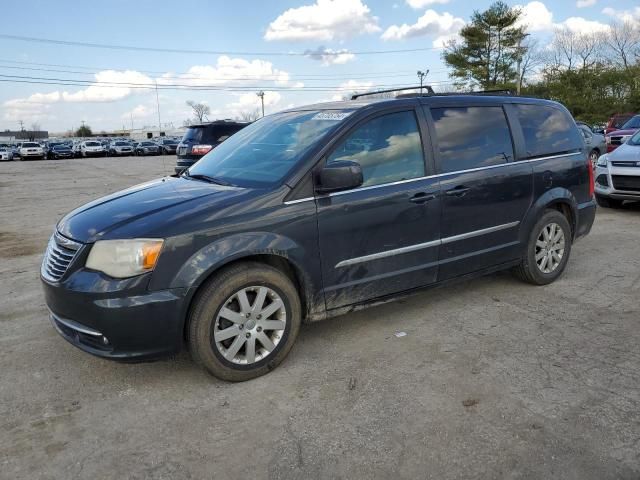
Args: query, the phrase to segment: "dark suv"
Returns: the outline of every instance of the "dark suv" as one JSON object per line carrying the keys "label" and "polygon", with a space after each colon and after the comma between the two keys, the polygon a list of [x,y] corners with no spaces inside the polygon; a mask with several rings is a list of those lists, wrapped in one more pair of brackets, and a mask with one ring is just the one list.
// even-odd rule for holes
{"label": "dark suv", "polygon": [[421,288],[510,268],[525,281],[540,286],[556,280],[566,268],[573,242],[590,231],[594,218],[593,173],[580,132],[566,108],[554,102],[510,96],[433,95],[387,100],[360,100],[307,106],[267,116],[234,135],[178,177],[166,177],[115,193],[72,211],[58,223],[43,260],[41,275],[53,325],[69,342],[90,353],[111,359],[146,359],[177,352],[186,341],[194,359],[219,378],[239,382],[268,372],[284,359],[296,339],[301,323],[319,320],[398,297]]}
{"label": "dark suv", "polygon": [[189,126],[186,133],[177,147],[177,163],[174,171],[178,174],[191,166],[210,151],[232,135],[247,126],[248,123],[230,121],[228,120],[220,120],[209,123]]}

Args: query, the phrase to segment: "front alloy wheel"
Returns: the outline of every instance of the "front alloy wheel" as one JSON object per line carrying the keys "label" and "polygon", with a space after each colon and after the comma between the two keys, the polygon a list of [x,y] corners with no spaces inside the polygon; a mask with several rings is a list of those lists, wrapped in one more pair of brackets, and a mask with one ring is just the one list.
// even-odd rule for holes
{"label": "front alloy wheel", "polygon": [[189,348],[195,361],[205,367],[210,373],[223,380],[244,381],[267,373],[284,360],[296,339],[301,323],[301,304],[297,289],[290,277],[282,271],[266,264],[255,262],[242,262],[222,269],[200,287],[191,307],[189,316],[188,337]]}
{"label": "front alloy wheel", "polygon": [[251,365],[268,357],[276,348],[282,339],[287,319],[287,312],[283,301],[276,291],[264,286],[251,286],[240,290],[229,297],[218,313],[213,330],[213,343],[218,352],[229,362],[242,365]]}

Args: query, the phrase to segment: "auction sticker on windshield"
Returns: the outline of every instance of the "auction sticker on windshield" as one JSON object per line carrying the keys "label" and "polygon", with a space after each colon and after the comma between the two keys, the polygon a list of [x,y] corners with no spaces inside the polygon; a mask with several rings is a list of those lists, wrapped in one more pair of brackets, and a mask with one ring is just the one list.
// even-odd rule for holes
{"label": "auction sticker on windshield", "polygon": [[332,112],[329,111],[325,112],[320,112],[315,115],[310,119],[314,120],[329,120],[340,121],[348,116],[353,112]]}

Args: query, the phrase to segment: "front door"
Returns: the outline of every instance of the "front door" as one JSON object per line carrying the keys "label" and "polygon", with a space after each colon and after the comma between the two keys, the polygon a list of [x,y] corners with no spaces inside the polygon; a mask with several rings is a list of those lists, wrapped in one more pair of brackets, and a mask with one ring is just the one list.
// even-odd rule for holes
{"label": "front door", "polygon": [[508,121],[502,106],[483,105],[463,107],[432,107],[430,111],[440,181],[442,214],[439,281],[480,270],[516,259],[520,255],[519,234],[520,223],[532,202],[533,190],[532,168],[529,162],[514,162],[514,149]]}
{"label": "front door", "polygon": [[431,283],[436,280],[440,227],[439,187],[437,178],[428,178],[419,119],[425,125],[414,109],[377,115],[362,122],[351,130],[327,158],[327,162],[348,160],[360,163],[363,171],[364,183],[360,188],[317,196],[319,241],[325,297],[328,310],[369,300]]}

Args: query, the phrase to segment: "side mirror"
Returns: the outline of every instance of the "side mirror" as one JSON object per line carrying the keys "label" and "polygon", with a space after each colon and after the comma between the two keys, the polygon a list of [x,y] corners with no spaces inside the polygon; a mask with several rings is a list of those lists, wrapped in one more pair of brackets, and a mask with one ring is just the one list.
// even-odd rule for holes
{"label": "side mirror", "polygon": [[315,178],[315,190],[319,193],[327,193],[355,188],[361,186],[363,182],[363,175],[361,166],[359,163],[351,161],[337,161],[326,164],[323,169],[316,173]]}

